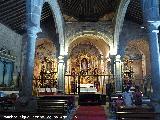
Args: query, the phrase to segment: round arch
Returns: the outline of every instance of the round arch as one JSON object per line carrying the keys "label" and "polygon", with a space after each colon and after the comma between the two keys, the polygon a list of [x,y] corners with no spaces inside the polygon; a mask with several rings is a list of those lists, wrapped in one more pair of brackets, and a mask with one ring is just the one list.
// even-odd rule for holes
{"label": "round arch", "polygon": [[[121,0],[117,13],[116,17],[115,26],[113,45],[113,47],[115,50],[116,51],[117,51],[119,42],[119,36],[121,32],[125,16],[128,6],[131,1],[132,0]],[[154,1],[150,0],[140,0],[142,8],[144,20],[148,20],[155,18],[159,16],[159,7],[157,3],[159,3],[159,1],[157,0]],[[148,21],[144,21],[146,22]]]}
{"label": "round arch", "polygon": [[[112,38],[109,37],[103,34],[98,32],[99,33],[94,34],[96,33],[90,32],[85,33],[87,32],[81,32],[79,33],[78,33],[70,37],[66,40],[65,47],[65,49],[66,55],[69,51],[69,49],[68,49],[72,44],[73,43],[76,41],[78,40],[76,39],[83,38],[88,38],[93,40],[94,42],[92,43],[95,44],[97,48],[102,48],[102,46],[106,46],[105,47],[109,46],[109,47],[113,45]],[[93,38],[94,39],[96,40],[94,41]],[[100,39],[101,42],[99,42]],[[97,44],[98,42],[99,44],[100,45]]]}
{"label": "round arch", "polygon": [[119,41],[119,36],[122,29],[123,24],[125,15],[127,10],[127,8],[130,2],[130,0],[121,0],[117,13],[116,17],[115,26],[114,36],[113,40],[114,38],[113,43],[113,47],[115,51],[116,55],[117,53],[117,52]]}
{"label": "round arch", "polygon": [[55,22],[55,25],[57,29],[56,28],[56,32],[57,32],[59,37],[60,51],[60,55],[64,55],[64,19],[63,19],[61,11],[58,3],[57,0],[45,0],[43,4],[44,5],[46,3],[48,3],[50,6]]}

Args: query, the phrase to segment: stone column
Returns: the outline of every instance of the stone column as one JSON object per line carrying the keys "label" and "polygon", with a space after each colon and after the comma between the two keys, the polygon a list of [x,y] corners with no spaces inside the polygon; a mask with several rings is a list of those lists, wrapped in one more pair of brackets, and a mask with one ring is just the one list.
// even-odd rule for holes
{"label": "stone column", "polygon": [[151,82],[153,91],[151,98],[151,102],[152,102],[156,112],[160,112],[160,52],[158,40],[158,34],[156,34],[160,31],[158,30],[157,29],[160,24],[160,20],[159,22],[155,21],[152,21],[148,22],[149,37],[150,53],[151,69],[151,80],[152,78]]}
{"label": "stone column", "polygon": [[20,92],[20,96],[17,102],[17,103],[16,107],[17,111],[35,111],[36,109],[36,100],[32,95],[32,85],[33,75],[34,61],[35,51],[35,47],[37,35],[36,36],[37,31],[37,27],[28,27],[27,30],[27,39],[26,37],[27,41],[26,50],[25,49],[26,53],[24,64],[24,67],[22,79],[22,91]]}
{"label": "stone column", "polygon": [[64,92],[65,88],[64,90],[65,85],[64,80],[65,66],[64,61],[64,56],[59,56],[58,59],[59,59],[58,64],[58,91],[62,93],[64,93]]}
{"label": "stone column", "polygon": [[32,87],[33,73],[34,63],[35,51],[35,47],[37,35],[37,33],[41,31],[40,28],[40,24],[41,12],[42,8],[43,0],[27,0],[26,3],[26,28],[27,32],[26,41],[26,51],[24,64],[24,68],[23,73],[24,73],[22,79],[22,90],[19,99],[18,98],[16,107],[17,111],[35,111],[36,109],[36,100],[32,95]]}
{"label": "stone column", "polygon": [[115,71],[114,67],[115,55],[110,55],[111,62],[111,66],[110,66],[111,68],[111,72],[113,75],[114,78],[114,71]]}
{"label": "stone column", "polygon": [[121,71],[122,73],[121,68],[121,61],[120,57],[122,56],[118,55],[115,57],[115,62],[114,60],[115,65],[114,70],[115,68],[114,72],[115,76],[115,93],[117,91],[121,91],[122,93],[122,82]]}
{"label": "stone column", "polygon": [[28,29],[27,40],[26,55],[24,66],[24,73],[23,80],[24,78],[23,83],[23,90],[22,88],[23,94],[24,96],[28,96],[28,97],[32,96],[32,87],[33,73],[34,63],[35,47],[36,40],[37,36],[35,31],[36,31],[37,28],[36,27],[32,27]]}

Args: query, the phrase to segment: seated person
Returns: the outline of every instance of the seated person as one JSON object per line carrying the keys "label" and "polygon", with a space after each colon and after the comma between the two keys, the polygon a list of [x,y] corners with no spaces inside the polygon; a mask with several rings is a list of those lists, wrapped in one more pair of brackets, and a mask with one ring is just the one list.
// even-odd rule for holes
{"label": "seated person", "polygon": [[142,94],[140,90],[139,91],[139,87],[136,87],[135,92],[134,91],[133,95],[135,102],[136,107],[137,106],[142,105]]}
{"label": "seated person", "polygon": [[118,99],[116,99],[115,104],[116,111],[117,111],[119,107],[124,105],[124,103],[123,99],[121,95],[118,95]]}
{"label": "seated person", "polygon": [[122,93],[124,94],[121,96],[123,96],[124,104],[125,106],[130,107],[133,105],[133,96],[131,92],[129,92],[130,87],[128,87],[124,90],[126,91]]}

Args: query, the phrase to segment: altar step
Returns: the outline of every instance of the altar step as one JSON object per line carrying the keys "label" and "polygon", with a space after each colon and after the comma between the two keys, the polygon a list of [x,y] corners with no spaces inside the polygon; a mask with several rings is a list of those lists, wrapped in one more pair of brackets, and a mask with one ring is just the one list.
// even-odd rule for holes
{"label": "altar step", "polygon": [[78,104],[81,105],[105,105],[106,103],[106,95],[100,94],[79,94]]}

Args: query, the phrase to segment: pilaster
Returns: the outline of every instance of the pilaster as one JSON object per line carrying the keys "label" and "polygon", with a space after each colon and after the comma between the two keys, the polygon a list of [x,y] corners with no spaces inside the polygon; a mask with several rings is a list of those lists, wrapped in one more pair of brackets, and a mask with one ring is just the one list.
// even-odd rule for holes
{"label": "pilaster", "polygon": [[65,67],[64,56],[59,56],[58,59],[59,59],[58,62],[58,91],[62,93],[64,93],[65,87],[64,89],[65,85],[64,76],[65,71]]}
{"label": "pilaster", "polygon": [[115,91],[122,91],[122,80],[121,73],[122,75],[121,71],[122,73],[121,66],[121,56],[119,55],[118,54],[115,58],[115,62],[114,60],[115,64]]}

